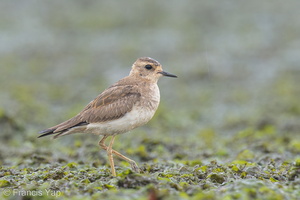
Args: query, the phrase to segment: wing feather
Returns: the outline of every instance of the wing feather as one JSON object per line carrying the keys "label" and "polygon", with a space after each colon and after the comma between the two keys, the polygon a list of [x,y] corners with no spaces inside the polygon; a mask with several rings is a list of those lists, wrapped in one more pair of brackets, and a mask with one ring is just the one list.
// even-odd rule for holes
{"label": "wing feather", "polygon": [[131,111],[135,103],[139,101],[141,96],[137,85],[113,85],[107,89],[98,96],[85,107],[79,114],[72,118],[62,123],[48,129],[40,133],[45,133],[45,131],[49,130],[53,131],[52,134],[56,133],[63,132],[73,127],[79,126],[83,124],[85,125],[91,123],[104,122],[117,119],[125,115],[126,113]]}

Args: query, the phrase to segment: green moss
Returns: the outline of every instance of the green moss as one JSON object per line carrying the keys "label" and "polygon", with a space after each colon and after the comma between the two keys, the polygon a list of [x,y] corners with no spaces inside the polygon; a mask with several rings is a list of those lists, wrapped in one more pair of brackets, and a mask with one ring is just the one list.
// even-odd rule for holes
{"label": "green moss", "polygon": [[168,178],[164,177],[157,177],[157,180],[162,181],[170,182],[172,181]]}
{"label": "green moss", "polygon": [[215,174],[216,173],[224,172],[224,168],[216,168],[212,170]]}
{"label": "green moss", "polygon": [[159,177],[170,178],[176,175],[173,174],[161,173],[160,172]]}
{"label": "green moss", "polygon": [[184,188],[184,187],[188,187],[190,185],[186,182],[179,182],[179,185]]}
{"label": "green moss", "polygon": [[[17,35],[19,40],[6,39],[0,61],[1,70],[0,77],[0,172],[1,198],[15,199],[19,196],[3,196],[3,190],[44,190],[61,191],[59,198],[75,200],[84,199],[217,199],[233,200],[240,199],[299,199],[300,149],[299,122],[300,104],[300,72],[295,51],[300,27],[288,22],[297,22],[300,17],[299,10],[295,0],[288,3],[276,0],[271,4],[258,6],[258,1],[237,2],[230,8],[225,1],[194,1],[195,6],[175,2],[171,5],[162,1],[119,2],[117,7],[112,1],[94,1],[86,4],[78,1],[58,5],[45,1],[25,6],[26,10],[21,6],[8,6],[3,11],[0,26],[13,36]],[[133,173],[129,163],[114,156],[117,177],[112,177],[106,152],[98,148],[99,136],[90,134],[73,134],[53,140],[48,137],[37,139],[39,131],[63,121],[76,114],[98,93],[128,72],[133,58],[148,51],[157,54],[165,69],[178,75],[178,79],[161,79],[159,84],[161,92],[161,103],[153,119],[145,126],[117,136],[113,148],[136,161],[142,173]],[[35,31],[30,31],[33,39],[40,29],[49,31],[48,40],[38,39],[29,49],[26,41],[28,31],[27,20],[36,19]],[[272,20],[271,29],[262,29],[262,22],[256,18],[262,13],[270,17],[277,16],[280,9],[280,20]],[[28,196],[19,198],[32,199],[52,199],[56,198],[45,194],[38,197]],[[39,8],[48,8],[41,18]],[[54,40],[50,34],[59,32]],[[126,12],[133,9],[140,12]],[[21,17],[12,13],[21,13]],[[216,67],[220,61],[222,67]]]}
{"label": "green moss", "polygon": [[297,158],[295,161],[295,167],[300,168],[300,158]]}
{"label": "green moss", "polygon": [[202,165],[202,161],[200,160],[191,160],[189,161],[184,161],[184,164],[189,166],[193,167],[197,165]]}
{"label": "green moss", "polygon": [[0,188],[7,187],[9,187],[11,184],[9,181],[5,180],[0,180]]}
{"label": "green moss", "polygon": [[226,174],[217,174],[213,173],[213,174],[208,175],[208,178],[213,182],[221,184],[224,182],[225,182],[226,178],[225,180],[226,177],[224,175]]}
{"label": "green moss", "polygon": [[197,169],[197,170],[201,170],[203,172],[207,172],[208,166],[202,166],[198,168]]}
{"label": "green moss", "polygon": [[252,167],[256,166],[256,163],[248,162],[244,160],[235,160],[231,163],[234,164],[242,166],[250,166],[248,167],[252,166]]}
{"label": "green moss", "polygon": [[105,184],[102,186],[110,190],[115,190],[117,188],[113,185]]}
{"label": "green moss", "polygon": [[78,164],[74,162],[71,162],[66,165],[62,167],[64,168],[75,169],[77,169]]}
{"label": "green moss", "polygon": [[255,155],[254,154],[253,152],[247,149],[243,151],[238,154],[237,157],[238,160],[249,160],[253,159]]}
{"label": "green moss", "polygon": [[197,193],[191,198],[194,200],[206,200],[208,199],[213,200],[217,199],[216,196],[217,195],[213,192],[204,192],[202,191]]}
{"label": "green moss", "polygon": [[290,143],[290,147],[292,151],[296,153],[300,153],[300,140],[294,140]]}
{"label": "green moss", "polygon": [[234,165],[232,166],[231,167],[232,171],[237,172],[241,171],[240,170],[238,166]]}
{"label": "green moss", "polygon": [[270,177],[270,181],[274,183],[274,182],[278,182],[278,180],[274,179],[276,178]]}

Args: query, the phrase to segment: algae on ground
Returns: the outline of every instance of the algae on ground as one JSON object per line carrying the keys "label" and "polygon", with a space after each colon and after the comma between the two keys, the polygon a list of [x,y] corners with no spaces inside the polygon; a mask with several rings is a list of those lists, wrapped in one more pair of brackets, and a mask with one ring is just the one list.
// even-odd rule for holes
{"label": "algae on ground", "polygon": [[[11,1],[1,2],[0,11],[0,34],[1,38],[0,59],[0,199],[190,199],[298,199],[300,195],[300,105],[299,34],[299,1],[263,3],[256,0],[244,2],[212,1],[185,2],[175,1],[171,4],[161,1],[126,2],[98,1],[91,2],[69,1],[59,2],[27,1],[23,3]],[[93,98],[109,85],[128,74],[133,60],[141,56],[150,56],[160,61],[165,70],[178,75],[176,81],[160,80],[161,102],[156,115],[146,126],[116,137],[114,148],[137,162],[141,170],[140,175],[132,172],[129,164],[116,158],[117,177],[112,177],[106,154],[98,145],[99,136],[79,134],[67,136],[54,140],[47,138],[36,139],[39,131],[74,116]]]}

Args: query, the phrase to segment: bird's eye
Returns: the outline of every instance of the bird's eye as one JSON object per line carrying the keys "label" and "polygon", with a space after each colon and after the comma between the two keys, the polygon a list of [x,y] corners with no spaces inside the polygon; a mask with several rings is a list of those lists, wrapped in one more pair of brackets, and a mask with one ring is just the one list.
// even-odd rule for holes
{"label": "bird's eye", "polygon": [[152,68],[152,66],[148,64],[149,65],[145,65],[145,67],[147,70],[151,70]]}

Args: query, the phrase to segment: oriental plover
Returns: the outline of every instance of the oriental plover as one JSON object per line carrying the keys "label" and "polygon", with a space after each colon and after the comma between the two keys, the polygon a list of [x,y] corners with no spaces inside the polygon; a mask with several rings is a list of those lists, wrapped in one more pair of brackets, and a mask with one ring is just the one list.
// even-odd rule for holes
{"label": "oriental plover", "polygon": [[[55,138],[75,133],[90,133],[103,136],[98,145],[103,149],[107,151],[112,175],[116,176],[113,157],[114,155],[129,162],[133,171],[139,172],[139,169],[135,161],[130,159],[118,152],[112,149],[112,148],[116,135],[127,132],[145,124],[152,118],[158,107],[160,100],[160,92],[157,83],[159,78],[163,76],[172,77],[177,77],[176,75],[163,71],[161,64],[157,61],[148,57],[140,57],[133,64],[129,75],[126,77],[120,80],[105,90],[92,101],[78,114],[72,118],[55,126],[44,130],[40,132],[40,137],[51,135]],[[111,139],[107,147],[104,141],[111,135]]]}

